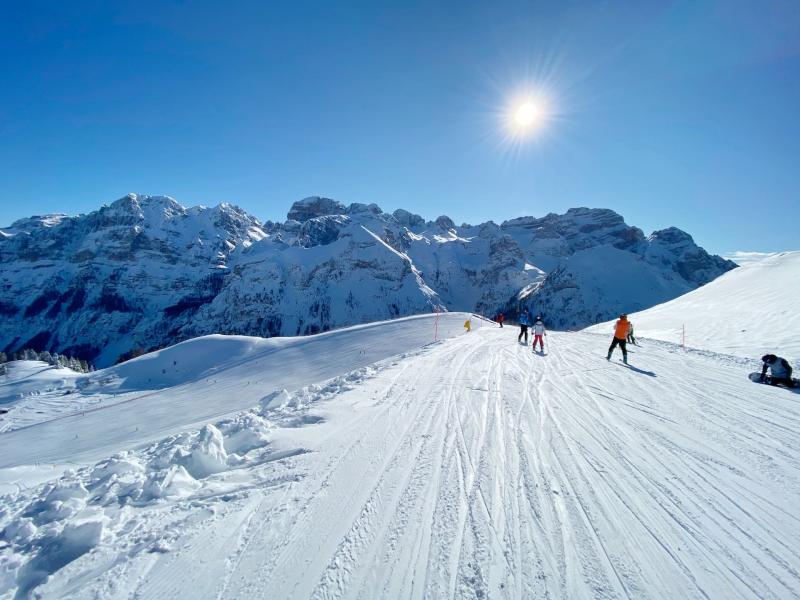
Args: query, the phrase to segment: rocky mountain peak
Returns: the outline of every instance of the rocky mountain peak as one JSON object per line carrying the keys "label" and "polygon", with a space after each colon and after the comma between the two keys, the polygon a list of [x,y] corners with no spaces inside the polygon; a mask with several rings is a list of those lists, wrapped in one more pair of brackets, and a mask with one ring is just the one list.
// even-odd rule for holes
{"label": "rocky mountain peak", "polygon": [[455,224],[451,218],[445,215],[441,215],[435,220],[435,224],[441,229],[447,231],[451,230],[456,228]]}
{"label": "rocky mountain peak", "polygon": [[344,204],[335,200],[328,198],[316,196],[311,196],[298,201],[293,204],[287,215],[287,219],[300,222],[304,222],[312,218],[329,215],[341,215],[347,213],[347,209]]}
{"label": "rocky mountain peak", "polygon": [[382,209],[378,205],[374,203],[367,204],[359,203],[352,203],[346,208],[346,213],[350,215],[367,213],[375,215],[379,215],[383,213]]}
{"label": "rocky mountain peak", "polygon": [[17,220],[9,227],[5,229],[0,229],[0,231],[4,231],[9,234],[20,232],[29,233],[36,230],[49,228],[57,226],[70,216],[62,213],[52,213],[54,214],[37,215]]}
{"label": "rocky mountain peak", "polygon": [[652,233],[649,239],[653,241],[658,241],[663,243],[675,245],[680,244],[694,244],[694,241],[691,235],[680,229],[675,227],[669,227]]}
{"label": "rocky mountain peak", "polygon": [[187,209],[169,196],[153,196],[131,193],[121,198],[99,211],[109,218],[119,218],[121,223],[130,221],[131,219],[141,221],[146,225],[170,220],[186,215]]}
{"label": "rocky mountain peak", "polygon": [[397,209],[392,214],[392,215],[400,225],[412,229],[426,224],[424,218],[417,214],[415,214],[403,209]]}

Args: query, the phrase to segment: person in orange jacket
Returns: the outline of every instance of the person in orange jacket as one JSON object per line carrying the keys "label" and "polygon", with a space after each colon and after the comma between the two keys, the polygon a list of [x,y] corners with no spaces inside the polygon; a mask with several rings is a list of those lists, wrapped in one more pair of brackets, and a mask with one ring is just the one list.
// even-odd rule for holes
{"label": "person in orange jacket", "polygon": [[619,319],[616,323],[614,337],[608,351],[607,360],[610,360],[613,352],[617,345],[619,345],[623,354],[623,362],[627,365],[627,357],[626,340],[628,332],[629,323],[626,314],[621,314]]}
{"label": "person in orange jacket", "polygon": [[503,328],[504,316],[503,312],[497,315],[497,321],[499,324],[500,328]]}

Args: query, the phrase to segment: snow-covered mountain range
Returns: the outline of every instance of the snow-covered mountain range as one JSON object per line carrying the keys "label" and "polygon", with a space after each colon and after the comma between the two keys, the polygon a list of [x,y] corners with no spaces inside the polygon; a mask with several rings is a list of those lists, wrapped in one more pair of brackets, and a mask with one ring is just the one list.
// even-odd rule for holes
{"label": "snow-covered mountain range", "polygon": [[686,233],[673,227],[646,235],[610,209],[575,208],[562,215],[517,218],[500,224],[459,225],[444,215],[431,222],[402,209],[387,214],[374,204],[343,204],[327,198],[311,197],[293,204],[284,223],[262,222],[233,205],[185,208],[170,197],[129,195],[86,216],[49,215],[20,220],[0,232],[0,350],[11,351],[25,347],[71,354],[105,366],[143,351],[204,334],[301,335],[343,326],[441,309],[513,314],[523,305],[547,315],[550,327],[573,328],[608,319],[621,310],[636,311],[674,298],[702,285],[735,267],[735,263],[708,254]]}

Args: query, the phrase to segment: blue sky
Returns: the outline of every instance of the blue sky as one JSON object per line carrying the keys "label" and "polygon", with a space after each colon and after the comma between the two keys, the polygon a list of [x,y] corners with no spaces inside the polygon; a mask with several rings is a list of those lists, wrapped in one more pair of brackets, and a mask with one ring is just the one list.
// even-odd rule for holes
{"label": "blue sky", "polygon": [[[800,198],[800,7],[798,2],[473,2],[455,2],[4,2],[0,39],[0,224],[7,225],[19,217],[50,212],[85,213],[130,192],[173,195],[185,205],[233,202],[262,219],[282,219],[293,201],[309,195],[325,195],[348,202],[377,202],[385,211],[402,207],[432,218],[446,213],[459,223],[563,211],[572,206],[609,207],[648,232],[675,224],[713,252],[800,249],[796,217]],[[548,118],[533,135],[509,142],[503,116],[510,102],[523,92],[547,97]]]}

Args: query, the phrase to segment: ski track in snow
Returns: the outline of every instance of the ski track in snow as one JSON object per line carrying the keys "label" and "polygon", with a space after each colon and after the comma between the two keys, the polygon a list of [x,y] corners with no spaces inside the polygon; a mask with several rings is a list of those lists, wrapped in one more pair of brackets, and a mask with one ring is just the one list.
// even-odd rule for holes
{"label": "ski track in snow", "polygon": [[749,384],[740,366],[712,356],[698,356],[659,344],[634,349],[631,368],[604,360],[608,339],[585,333],[548,335],[546,357],[515,343],[515,330],[486,328],[385,362],[310,394],[296,409],[262,413],[275,422],[266,453],[242,466],[199,480],[201,487],[182,499],[106,509],[106,538],[34,590],[43,597],[100,598],[288,598],[307,599],[435,598],[800,598],[800,406],[795,393]]}

